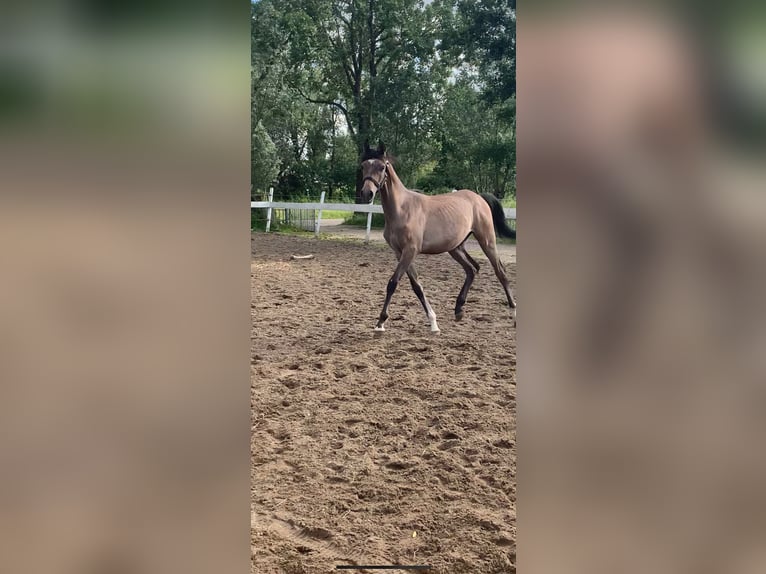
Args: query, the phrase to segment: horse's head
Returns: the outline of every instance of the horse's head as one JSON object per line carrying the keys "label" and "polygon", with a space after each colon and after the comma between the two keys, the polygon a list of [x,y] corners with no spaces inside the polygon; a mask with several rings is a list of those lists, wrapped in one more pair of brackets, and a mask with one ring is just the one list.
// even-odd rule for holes
{"label": "horse's head", "polygon": [[360,197],[363,202],[368,203],[372,203],[376,194],[384,184],[388,176],[387,168],[388,162],[385,144],[381,141],[376,149],[369,148],[369,142],[365,140],[365,148],[361,163],[362,175],[363,180],[360,192]]}

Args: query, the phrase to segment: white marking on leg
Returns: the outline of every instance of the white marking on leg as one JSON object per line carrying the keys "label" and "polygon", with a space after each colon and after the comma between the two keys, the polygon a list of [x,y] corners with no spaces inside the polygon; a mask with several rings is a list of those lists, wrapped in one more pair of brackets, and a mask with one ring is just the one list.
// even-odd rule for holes
{"label": "white marking on leg", "polygon": [[428,315],[430,326],[431,332],[440,332],[440,330],[437,323],[436,316],[432,309],[431,309],[429,304]]}
{"label": "white marking on leg", "polygon": [[380,326],[376,326],[374,327],[374,331],[379,332],[384,332],[385,330],[384,326],[382,325]]}

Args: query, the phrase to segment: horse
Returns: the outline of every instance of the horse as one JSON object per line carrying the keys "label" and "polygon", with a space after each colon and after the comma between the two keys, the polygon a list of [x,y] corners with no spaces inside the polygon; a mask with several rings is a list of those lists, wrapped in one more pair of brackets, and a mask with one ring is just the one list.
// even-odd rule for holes
{"label": "horse", "polygon": [[388,283],[384,305],[374,330],[380,332],[385,331],[389,304],[401,278],[406,273],[413,289],[427,315],[432,333],[439,333],[436,316],[423,291],[413,261],[418,254],[440,254],[446,252],[463,267],[466,277],[455,306],[455,320],[460,321],[464,315],[463,306],[480,265],[465,250],[465,241],[472,233],[490,262],[504,292],[516,326],[516,305],[504,267],[497,253],[495,229],[500,236],[515,238],[515,232],[507,224],[502,206],[497,198],[489,194],[480,195],[471,190],[463,189],[448,194],[428,196],[406,188],[396,173],[383,141],[373,150],[366,141],[361,161],[362,183],[359,197],[363,202],[373,203],[376,193],[380,194],[385,219],[384,238],[398,258],[398,264]]}

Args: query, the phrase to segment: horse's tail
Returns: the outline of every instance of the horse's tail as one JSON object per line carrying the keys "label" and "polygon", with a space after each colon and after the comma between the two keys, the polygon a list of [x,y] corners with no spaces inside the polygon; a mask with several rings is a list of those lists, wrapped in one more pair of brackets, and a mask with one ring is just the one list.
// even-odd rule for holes
{"label": "horse's tail", "polygon": [[503,207],[501,203],[496,196],[488,193],[482,193],[481,196],[489,205],[491,209],[493,221],[497,234],[502,237],[514,239],[516,238],[516,231],[507,224]]}

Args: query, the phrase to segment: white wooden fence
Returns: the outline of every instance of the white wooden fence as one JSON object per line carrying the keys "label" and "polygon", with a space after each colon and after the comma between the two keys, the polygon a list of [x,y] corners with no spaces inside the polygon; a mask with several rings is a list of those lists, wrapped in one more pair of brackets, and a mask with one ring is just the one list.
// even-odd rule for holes
{"label": "white wooden fence", "polygon": [[[251,209],[258,208],[267,209],[266,232],[270,231],[273,209],[289,209],[316,210],[316,215],[314,228],[315,236],[319,235],[323,210],[367,213],[366,237],[365,241],[369,243],[372,217],[372,213],[383,213],[382,205],[370,204],[330,203],[324,203],[325,192],[321,192],[319,203],[285,202],[273,202],[273,188],[270,188],[267,201],[251,201]],[[516,219],[516,208],[503,208],[507,219]]]}

